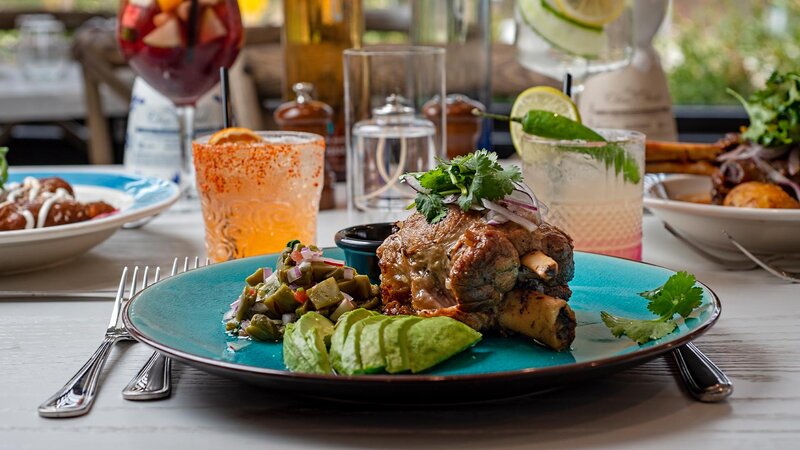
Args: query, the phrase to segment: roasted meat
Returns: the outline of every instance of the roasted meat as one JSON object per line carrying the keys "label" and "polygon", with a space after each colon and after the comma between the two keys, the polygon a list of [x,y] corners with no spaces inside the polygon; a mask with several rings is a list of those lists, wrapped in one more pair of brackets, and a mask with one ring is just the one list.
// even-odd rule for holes
{"label": "roasted meat", "polygon": [[[572,241],[563,231],[544,222],[532,232],[513,222],[497,225],[488,224],[482,211],[464,211],[451,204],[446,218],[435,224],[429,224],[421,214],[415,213],[406,220],[397,224],[399,230],[387,238],[377,251],[380,260],[383,309],[385,314],[410,314],[424,316],[450,316],[478,330],[526,331],[503,326],[500,315],[509,292],[517,290],[517,302],[522,295],[529,308],[509,308],[510,315],[523,316],[534,329],[532,321],[554,309],[569,311],[558,319],[565,327],[574,330],[574,315],[566,304],[571,294],[568,283],[572,278],[574,270]],[[572,339],[566,339],[555,345],[555,340],[532,337],[552,347],[560,349],[568,346]],[[545,297],[562,299],[563,305],[536,301]],[[541,297],[526,295],[530,292],[539,293]]]}

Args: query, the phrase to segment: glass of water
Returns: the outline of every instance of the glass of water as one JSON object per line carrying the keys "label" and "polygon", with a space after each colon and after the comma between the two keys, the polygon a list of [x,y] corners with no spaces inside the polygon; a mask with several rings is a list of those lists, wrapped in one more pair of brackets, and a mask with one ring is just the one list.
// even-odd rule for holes
{"label": "glass of water", "polygon": [[65,34],[65,26],[53,16],[48,14],[21,15],[15,22],[20,33],[20,38],[17,50],[17,60],[25,75],[34,80],[41,81],[48,81],[57,80],[62,75],[67,63],[68,44]]}

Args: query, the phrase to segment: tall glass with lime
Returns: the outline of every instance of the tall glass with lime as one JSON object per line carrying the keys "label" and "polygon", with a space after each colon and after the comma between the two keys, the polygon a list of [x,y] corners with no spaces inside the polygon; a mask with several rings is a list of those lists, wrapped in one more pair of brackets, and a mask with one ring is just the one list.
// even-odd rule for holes
{"label": "tall glass with lime", "polygon": [[519,62],[528,69],[559,80],[568,72],[579,81],[591,74],[617,69],[628,64],[632,53],[632,23],[631,0],[517,0],[515,12],[518,30],[516,42]]}
{"label": "tall glass with lime", "polygon": [[523,173],[526,184],[531,187],[538,198],[548,206],[547,221],[563,229],[574,239],[575,249],[633,259],[641,259],[642,243],[642,187],[645,135],[634,131],[605,129],[593,130],[581,124],[577,109],[570,99],[557,90],[547,87],[534,87],[522,93],[515,102],[510,119],[512,139],[522,161]]}

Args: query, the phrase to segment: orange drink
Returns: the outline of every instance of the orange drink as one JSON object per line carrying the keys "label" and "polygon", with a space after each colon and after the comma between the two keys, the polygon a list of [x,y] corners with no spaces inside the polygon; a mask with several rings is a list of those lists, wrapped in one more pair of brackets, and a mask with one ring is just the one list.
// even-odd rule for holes
{"label": "orange drink", "polygon": [[316,236],[316,221],[323,181],[325,144],[322,136],[310,133],[275,131],[254,133],[245,129],[225,129],[210,137],[205,137],[194,142],[193,149],[197,184],[205,225],[205,241],[208,256],[216,262],[281,251],[288,241],[298,239],[305,243],[314,243]]}

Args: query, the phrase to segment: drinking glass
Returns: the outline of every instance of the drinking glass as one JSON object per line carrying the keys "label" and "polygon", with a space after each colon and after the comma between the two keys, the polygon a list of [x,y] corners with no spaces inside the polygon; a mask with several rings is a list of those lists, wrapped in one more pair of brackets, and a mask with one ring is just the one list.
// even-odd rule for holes
{"label": "drinking glass", "polygon": [[62,76],[67,64],[69,46],[65,34],[65,25],[50,14],[34,14],[18,16],[16,23],[20,31],[20,37],[17,52],[17,60],[25,75],[34,80],[45,81],[53,81]]}
{"label": "drinking glass", "polygon": [[280,252],[290,240],[298,239],[307,244],[315,244],[318,207],[323,183],[325,145],[323,137],[312,133],[281,131],[258,132],[262,142],[236,142],[221,144],[208,144],[208,136],[195,140],[193,151],[197,185],[205,226],[205,242],[208,256],[216,262],[262,254]]}
{"label": "drinking glass", "polygon": [[[644,163],[644,135],[634,131],[609,129],[596,130],[609,142],[593,142],[570,140],[552,140],[526,134],[522,136],[519,152],[523,161],[523,173],[526,183],[531,187],[538,198],[548,206],[546,220],[567,232],[574,241],[575,249],[638,260],[641,259],[643,195],[642,183]],[[588,153],[603,153],[610,144],[623,149],[637,163],[639,180],[635,183],[625,179],[622,173],[615,170],[614,166],[590,157]]]}
{"label": "drinking glass", "polygon": [[[620,0],[618,15],[607,23],[588,24],[572,18],[560,9],[565,4],[591,5],[591,2],[576,2],[572,0],[520,0],[516,2],[515,13],[517,25],[516,45],[520,64],[529,69],[560,81],[567,73],[571,74],[576,83],[576,88],[580,88],[580,84],[588,75],[618,69],[629,64],[632,51],[632,15],[630,2]],[[600,5],[615,5],[616,1],[596,2]]]}
{"label": "drinking glass", "polygon": [[122,0],[118,22],[118,41],[133,70],[159,92],[167,97],[176,105],[179,121],[181,138],[182,172],[179,183],[186,196],[192,197],[194,185],[191,154],[192,140],[194,133],[194,114],[196,102],[219,81],[219,67],[230,67],[239,53],[243,38],[243,30],[237,0]]}
{"label": "drinking glass", "polygon": [[427,171],[435,166],[437,157],[445,157],[446,133],[436,134],[436,126],[423,116],[423,106],[439,101],[440,122],[445,130],[445,49],[431,47],[377,46],[363,49],[347,49],[344,53],[345,99],[345,121],[346,125],[348,204],[349,210],[368,213],[364,219],[379,221],[398,219],[407,215],[406,206],[413,201],[415,191],[398,179],[405,172]]}

